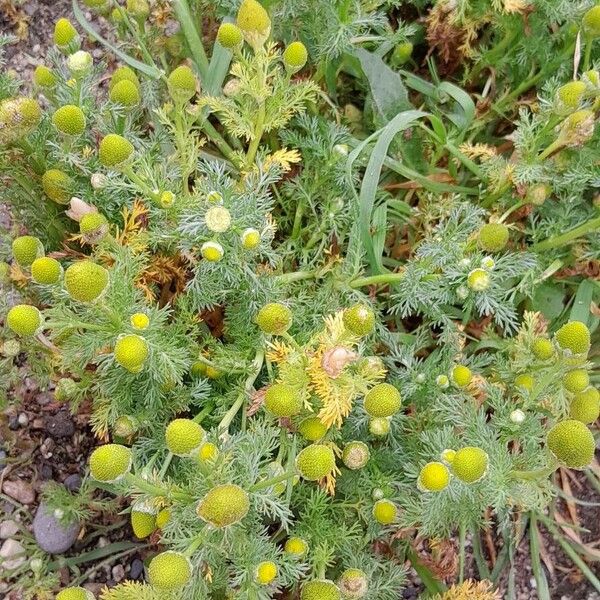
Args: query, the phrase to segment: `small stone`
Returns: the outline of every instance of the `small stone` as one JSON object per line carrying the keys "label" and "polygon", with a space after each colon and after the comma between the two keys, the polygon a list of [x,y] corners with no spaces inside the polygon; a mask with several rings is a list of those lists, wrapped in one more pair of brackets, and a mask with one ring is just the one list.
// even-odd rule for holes
{"label": "small stone", "polygon": [[35,493],[31,485],[22,480],[12,481],[8,480],[3,483],[3,492],[8,496],[23,504],[32,504],[35,500]]}
{"label": "small stone", "polygon": [[11,520],[6,520],[0,523],[0,539],[7,539],[13,536],[17,533],[19,529],[19,525],[15,521]]}
{"label": "small stone", "polygon": [[121,581],[125,578],[125,570],[123,566],[124,565],[118,564],[113,567],[111,573],[112,573],[112,577],[116,583],[120,582]]}
{"label": "small stone", "polygon": [[108,539],[105,537],[103,536],[98,539],[98,545],[97,543],[98,548],[102,548],[106,546],[110,543]]}
{"label": "small stone", "polygon": [[79,474],[75,473],[70,475],[66,477],[63,483],[68,490],[73,493],[77,492],[81,486],[82,480]]}
{"label": "small stone", "polygon": [[129,578],[133,580],[141,580],[144,572],[144,564],[139,558],[135,558],[131,563]]}
{"label": "small stone", "polygon": [[6,462],[7,454],[4,450],[0,449],[0,469],[2,469],[6,466]]}
{"label": "small stone", "polygon": [[24,547],[17,541],[13,539],[7,539],[0,549],[0,558],[4,559],[1,561],[3,569],[11,570],[19,567],[24,564],[27,559]]}
{"label": "small stone", "polygon": [[67,411],[62,410],[53,415],[51,415],[46,418],[45,427],[49,435],[56,439],[70,437],[74,434],[75,428],[72,420]]}
{"label": "small stone", "polygon": [[29,421],[29,419],[26,413],[20,413],[18,417],[18,422],[20,426],[24,427],[28,425]]}
{"label": "small stone", "polygon": [[44,481],[48,481],[52,479],[53,479],[53,470],[50,464],[46,463],[42,463],[40,467],[39,472],[40,478]]}
{"label": "small stone", "polygon": [[8,422],[8,426],[10,430],[14,431],[18,430],[20,427],[17,414],[9,417]]}
{"label": "small stone", "polygon": [[66,552],[75,542],[80,530],[80,524],[76,522],[66,526],[62,525],[54,516],[53,511],[43,503],[38,508],[33,523],[33,530],[34,536],[39,547],[46,552],[53,554],[58,554]]}

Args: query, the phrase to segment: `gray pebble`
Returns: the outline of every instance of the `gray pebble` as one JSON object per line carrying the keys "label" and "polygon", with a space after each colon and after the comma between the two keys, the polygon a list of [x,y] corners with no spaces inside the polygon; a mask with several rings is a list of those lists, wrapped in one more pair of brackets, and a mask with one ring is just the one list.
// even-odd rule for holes
{"label": "gray pebble", "polygon": [[135,558],[131,563],[130,572],[130,579],[134,580],[138,580],[142,579],[143,574],[144,570],[144,564],[139,558]]}
{"label": "gray pebble", "polygon": [[7,454],[4,450],[0,449],[0,469],[2,469],[6,466],[6,462]]}
{"label": "gray pebble", "polygon": [[77,492],[81,486],[82,480],[79,474],[75,473],[70,475],[66,477],[63,483],[68,490],[73,493]]}
{"label": "gray pebble", "polygon": [[80,523],[74,523],[65,527],[59,521],[55,519],[52,510],[42,503],[38,508],[33,523],[33,531],[36,541],[41,549],[51,554],[58,554],[66,552],[75,542],[80,530]]}

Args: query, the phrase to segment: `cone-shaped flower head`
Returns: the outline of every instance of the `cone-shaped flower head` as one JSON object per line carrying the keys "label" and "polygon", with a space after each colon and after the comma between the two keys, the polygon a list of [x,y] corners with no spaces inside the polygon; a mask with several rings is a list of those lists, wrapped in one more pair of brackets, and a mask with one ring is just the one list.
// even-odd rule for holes
{"label": "cone-shaped flower head", "polygon": [[81,587],[69,587],[59,592],[57,596],[56,595],[56,600],[95,600],[95,596],[89,591]]}
{"label": "cone-shaped flower head", "polygon": [[198,460],[202,463],[209,463],[214,461],[218,457],[219,453],[218,447],[214,443],[210,442],[205,442],[199,447],[197,455]]}
{"label": "cone-shaped flower head", "polygon": [[133,531],[135,536],[140,539],[144,539],[153,533],[157,529],[156,518],[156,511],[142,504],[138,504],[131,509],[130,519]]}
{"label": "cone-shaped flower head", "polygon": [[327,432],[327,428],[318,417],[314,416],[303,419],[298,428],[298,432],[307,440],[312,441],[317,441],[324,437]]}
{"label": "cone-shaped flower head", "polygon": [[69,295],[75,300],[82,302],[90,302],[98,298],[103,292],[108,284],[109,278],[108,271],[101,266],[88,260],[84,260],[74,263],[65,270],[65,287]]}
{"label": "cone-shaped flower head", "polygon": [[292,536],[286,542],[284,546],[284,551],[289,554],[296,556],[301,556],[305,555],[308,551],[308,545],[306,541],[300,537]]}
{"label": "cone-shaped flower head", "polygon": [[555,339],[561,349],[569,351],[573,354],[584,354],[588,352],[590,347],[590,331],[584,323],[577,321],[571,321],[564,325],[556,332]]}
{"label": "cone-shaped flower head", "polygon": [[308,58],[307,50],[304,44],[298,40],[289,44],[283,52],[283,62],[287,70],[294,73],[302,69],[306,63]]}
{"label": "cone-shaped flower head", "polygon": [[168,509],[163,509],[159,511],[156,517],[156,523],[157,527],[161,529],[170,521],[171,515],[171,511]]}
{"label": "cone-shaped flower head", "polygon": [[31,272],[32,278],[36,283],[44,285],[52,285],[58,282],[62,273],[62,268],[60,263],[56,259],[49,257],[40,257],[35,259],[31,265]]}
{"label": "cone-shaped flower head", "polygon": [[181,553],[172,551],[168,551],[157,555],[153,558],[148,567],[148,579],[150,584],[157,589],[167,591],[171,591],[179,589],[185,586],[190,580],[192,573],[192,568],[189,559]]}
{"label": "cone-shaped flower head", "polygon": [[352,568],[344,571],[338,581],[338,586],[341,591],[344,598],[350,600],[358,600],[365,597],[368,594],[369,582],[366,572],[356,568]]}
{"label": "cone-shaped flower head", "polygon": [[148,344],[144,338],[135,334],[128,334],[118,338],[114,348],[114,357],[116,362],[128,371],[132,373],[138,373],[141,371],[149,353]]}
{"label": "cone-shaped flower head", "polygon": [[90,470],[92,477],[98,481],[105,482],[114,482],[119,480],[130,471],[132,460],[132,454],[131,449],[119,444],[108,444],[97,447],[92,453],[89,460]]}
{"label": "cone-shaped flower head", "polygon": [[253,228],[247,228],[242,232],[241,236],[241,240],[243,248],[247,250],[251,250],[257,248],[260,244],[261,240],[261,236],[259,231]]}
{"label": "cone-shaped flower head", "polygon": [[168,78],[168,85],[169,93],[174,101],[187,102],[196,94],[197,81],[191,69],[185,65],[181,65],[171,72]]}
{"label": "cone-shaped flower head", "polygon": [[258,564],[256,569],[255,578],[256,582],[262,585],[268,585],[274,581],[277,576],[278,572],[277,566],[274,562],[270,561],[264,561]]}
{"label": "cone-shaped flower head", "polygon": [[239,486],[234,484],[223,484],[215,487],[210,490],[198,504],[197,509],[198,516],[204,521],[216,528],[223,528],[239,522],[247,515],[250,507],[249,497],[247,492]]}
{"label": "cone-shaped flower head", "polygon": [[224,254],[224,250],[222,246],[217,242],[209,241],[202,244],[201,249],[201,254],[203,258],[209,262],[219,262],[223,258]]}
{"label": "cone-shaped flower head", "polygon": [[539,337],[532,342],[531,350],[534,356],[539,360],[547,360],[551,358],[554,354],[554,347],[550,339]]}
{"label": "cone-shaped flower head", "polygon": [[515,379],[515,386],[530,391],[532,390],[535,384],[535,381],[531,374],[527,373],[518,375]]}
{"label": "cone-shaped flower head", "polygon": [[76,30],[68,19],[64,18],[60,18],[55,24],[54,35],[54,43],[60,47],[65,47],[75,41],[78,35]]}
{"label": "cone-shaped flower head", "polygon": [[199,448],[202,443],[205,433],[202,427],[194,421],[189,419],[180,418],[170,422],[166,429],[165,436],[166,444],[169,451],[178,456],[188,456],[195,450]]}
{"label": "cone-shaped flower head", "polygon": [[580,105],[586,91],[586,84],[582,81],[571,81],[557,89],[557,102],[559,110],[568,111],[576,110]]}
{"label": "cone-shaped flower head", "polygon": [[547,446],[550,451],[562,465],[575,469],[580,469],[584,468],[590,464],[594,457],[595,449],[595,443],[594,438],[590,430],[581,421],[569,419],[558,423],[551,428],[547,435]]}
{"label": "cone-shaped flower head", "polygon": [[484,291],[489,287],[490,283],[490,274],[484,269],[478,268],[469,272],[467,280],[467,284],[470,289],[476,292],[480,292]]}
{"label": "cone-shaped flower head", "polygon": [[351,441],[344,446],[342,457],[343,462],[346,467],[352,470],[357,470],[363,468],[368,462],[370,458],[370,452],[368,447],[363,441]]}
{"label": "cone-shaped flower head", "polygon": [[57,130],[66,135],[75,136],[81,135],[85,131],[86,125],[86,118],[81,108],[75,105],[65,105],[56,110],[52,117],[52,121]]}
{"label": "cone-shaped flower head", "polygon": [[265,393],[264,404],[266,409],[272,414],[277,417],[290,417],[299,413],[303,407],[303,403],[302,398],[298,390],[288,385],[280,383],[277,383],[270,386]]}
{"label": "cone-shaped flower head", "polygon": [[232,23],[222,23],[219,28],[217,35],[218,42],[225,48],[231,49],[237,47],[243,42],[243,35],[241,29],[236,25]]}
{"label": "cone-shaped flower head", "polygon": [[278,303],[269,303],[262,307],[259,311],[256,318],[256,322],[259,327],[264,333],[271,334],[280,335],[286,332],[290,327],[292,323],[292,314],[289,308],[282,304]]}
{"label": "cone-shaped flower head", "polygon": [[115,103],[127,107],[137,106],[140,102],[140,96],[139,87],[132,81],[124,79],[113,86],[109,93],[110,100]]}
{"label": "cone-shaped flower head", "polygon": [[302,450],[296,457],[296,467],[302,477],[309,481],[316,481],[325,477],[334,471],[335,467],[335,456],[332,449],[328,446],[321,444],[312,444]]}
{"label": "cone-shaped flower head", "polygon": [[133,145],[125,138],[117,134],[109,134],[101,140],[99,147],[99,162],[106,167],[116,167],[128,160],[134,151]]}
{"label": "cone-shaped flower head", "polygon": [[586,424],[590,424],[597,420],[600,413],[600,394],[596,388],[591,387],[575,395],[570,404],[570,418]]}
{"label": "cone-shaped flower head", "polygon": [[12,243],[12,252],[15,259],[20,266],[30,266],[36,258],[44,254],[44,250],[40,241],[37,237],[29,236],[21,236],[14,239]]}
{"label": "cone-shaped flower head", "polygon": [[322,579],[305,582],[302,586],[300,600],[342,600],[341,591],[333,581]]}
{"label": "cone-shaped flower head", "polygon": [[390,430],[390,419],[383,417],[374,417],[369,422],[369,430],[371,434],[380,437],[386,436]]}
{"label": "cone-shaped flower head", "polygon": [[129,81],[135,85],[138,89],[140,87],[140,83],[138,78],[136,74],[129,66],[123,66],[116,69],[113,73],[110,80],[109,85],[109,91],[111,91],[116,85],[122,81]]}
{"label": "cone-shaped flower head", "polygon": [[107,219],[103,214],[96,212],[91,212],[84,215],[79,222],[80,232],[87,243],[94,244],[98,243],[105,238],[108,233],[109,228]]}
{"label": "cone-shaped flower head", "polygon": [[450,473],[446,465],[440,462],[429,462],[422,468],[418,478],[418,485],[419,489],[429,492],[440,492],[448,486],[450,479]]}
{"label": "cone-shaped flower head", "polygon": [[42,318],[40,311],[34,306],[22,304],[14,306],[8,311],[6,318],[6,325],[16,334],[23,337],[31,337],[41,328]]}
{"label": "cone-shaped flower head", "polygon": [[472,374],[471,370],[467,367],[463,365],[456,365],[453,369],[451,375],[453,381],[457,386],[461,387],[465,387],[469,385],[472,380]]}
{"label": "cone-shaped flower head", "polygon": [[476,447],[464,447],[456,452],[452,465],[452,469],[455,476],[462,481],[469,484],[474,483],[482,479],[485,475],[487,471],[489,461],[487,453],[483,449]]}
{"label": "cone-shaped flower head", "polygon": [[343,314],[343,322],[345,327],[352,333],[360,337],[367,335],[373,331],[375,323],[375,316],[373,310],[368,306],[361,304],[357,304],[345,310]]}
{"label": "cone-shaped flower head", "polygon": [[600,37],[600,4],[591,8],[584,14],[582,22],[583,30],[585,35],[590,38],[596,38]]}
{"label": "cone-shaped flower head", "polygon": [[366,395],[364,399],[364,407],[366,412],[373,417],[390,417],[399,411],[401,407],[401,397],[400,393],[393,385],[386,383],[382,383],[374,386]]}
{"label": "cone-shaped flower head", "polygon": [[0,143],[11,143],[29,135],[38,125],[41,119],[42,113],[40,106],[36,100],[24,97],[18,97],[0,101]]}
{"label": "cone-shaped flower head", "polygon": [[49,169],[42,175],[42,187],[46,196],[55,202],[62,204],[68,204],[72,196],[73,186],[73,181],[66,173],[58,169]]}
{"label": "cone-shaped flower head", "polygon": [[385,499],[376,501],[373,507],[373,516],[378,523],[384,525],[388,525],[394,522],[397,516],[397,508],[395,504],[389,500]]}
{"label": "cone-shaped flower head", "polygon": [[36,85],[40,87],[47,88],[51,88],[55,85],[57,80],[55,75],[53,71],[44,65],[38,65],[35,70],[33,76],[33,80]]}
{"label": "cone-shaped flower head", "polygon": [[500,223],[489,223],[481,227],[478,234],[478,244],[481,249],[487,252],[498,252],[502,250],[508,242],[509,236],[508,226]]}
{"label": "cone-shaped flower head", "polygon": [[243,0],[237,15],[237,26],[241,29],[246,40],[255,49],[262,45],[270,35],[271,21],[267,12],[257,0]]}
{"label": "cone-shaped flower head", "polygon": [[587,388],[589,384],[589,377],[588,372],[584,369],[575,369],[566,373],[563,380],[563,385],[568,392],[575,393],[581,392]]}
{"label": "cone-shaped flower head", "polygon": [[140,424],[138,420],[134,416],[128,415],[123,415],[118,417],[113,426],[113,434],[118,437],[123,438],[129,438],[133,436],[138,431]]}

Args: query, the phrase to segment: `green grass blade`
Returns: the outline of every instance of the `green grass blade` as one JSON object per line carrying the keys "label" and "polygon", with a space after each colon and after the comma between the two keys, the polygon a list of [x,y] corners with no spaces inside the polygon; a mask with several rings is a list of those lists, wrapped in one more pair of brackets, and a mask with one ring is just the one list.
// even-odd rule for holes
{"label": "green grass blade", "polygon": [[533,573],[536,581],[539,600],[551,600],[547,578],[540,559],[540,547],[539,542],[540,536],[535,513],[530,513],[530,554]]}

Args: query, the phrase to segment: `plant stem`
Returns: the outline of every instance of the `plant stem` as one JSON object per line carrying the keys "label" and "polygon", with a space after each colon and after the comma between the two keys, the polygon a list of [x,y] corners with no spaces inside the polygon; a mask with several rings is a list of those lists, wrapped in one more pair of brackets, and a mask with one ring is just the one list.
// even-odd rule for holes
{"label": "plant stem", "polygon": [[462,583],[464,581],[465,561],[465,554],[466,532],[466,526],[462,522],[459,527],[459,583]]}
{"label": "plant stem", "polygon": [[254,135],[247,153],[245,162],[247,167],[249,167],[253,164],[262,136],[266,111],[264,101],[260,102],[257,119],[255,126]]}
{"label": "plant stem", "polygon": [[590,66],[591,58],[592,44],[593,46],[594,39],[586,35],[585,42],[585,49],[583,67],[582,69],[584,72],[589,70]]}
{"label": "plant stem", "polygon": [[297,271],[299,272],[287,273],[280,275],[274,276],[274,280],[278,283],[282,283],[286,284],[292,282],[316,278],[317,274],[316,272],[308,271]]}
{"label": "plant stem", "polygon": [[530,250],[538,252],[561,247],[599,228],[600,228],[600,217],[596,217],[564,233],[547,239],[541,242],[534,244],[530,247]]}
{"label": "plant stem", "polygon": [[127,473],[125,476],[125,480],[133,486],[153,496],[162,496],[169,497],[186,502],[190,502],[194,500],[193,497],[186,493],[182,492],[174,492],[156,485],[149,483],[142,478],[131,473]]}
{"label": "plant stem", "polygon": [[540,161],[544,160],[550,156],[550,155],[559,150],[564,146],[564,141],[559,138],[553,142],[543,151],[538,155],[537,160]]}
{"label": "plant stem", "polygon": [[202,124],[202,128],[211,140],[228,160],[237,167],[239,166],[239,162],[235,156],[234,151],[223,137],[206,117]]}
{"label": "plant stem", "polygon": [[509,475],[514,479],[520,479],[526,481],[536,481],[547,478],[551,474],[556,470],[558,465],[555,464],[548,467],[543,468],[539,469],[526,471],[520,470],[512,470]]}
{"label": "plant stem", "polygon": [[140,190],[147,195],[157,203],[160,199],[160,194],[150,189],[150,187],[144,182],[142,178],[137,175],[133,170],[131,166],[126,166],[121,169],[124,174],[134,183],[135,183]]}
{"label": "plant stem", "polygon": [[273,486],[277,484],[291,479],[297,475],[296,471],[293,470],[280,475],[257,483],[250,487],[248,491],[253,492],[268,488]]}
{"label": "plant stem", "polygon": [[404,273],[388,273],[377,275],[357,278],[349,282],[350,287],[354,289],[367,286],[374,285],[390,284],[398,282],[402,280],[404,276]]}

